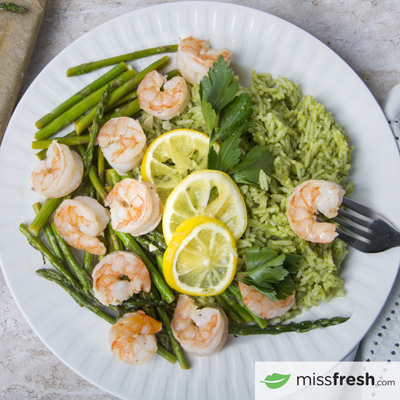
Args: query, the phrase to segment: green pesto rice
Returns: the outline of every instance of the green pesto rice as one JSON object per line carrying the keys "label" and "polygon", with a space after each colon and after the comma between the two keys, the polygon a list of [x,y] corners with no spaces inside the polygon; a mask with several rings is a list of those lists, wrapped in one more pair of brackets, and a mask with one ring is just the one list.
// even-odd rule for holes
{"label": "green pesto rice", "polygon": [[[248,223],[247,230],[237,244],[240,257],[244,255],[247,248],[253,245],[266,246],[279,252],[298,254],[304,258],[298,263],[299,270],[294,279],[298,287],[296,294],[296,305],[279,320],[287,319],[299,314],[301,310],[316,306],[321,301],[328,301],[335,297],[344,295],[342,278],[338,275],[341,263],[347,253],[346,245],[336,238],[333,243],[324,245],[308,242],[298,237],[290,227],[286,215],[286,202],[295,187],[305,180],[314,179],[328,180],[338,183],[349,195],[353,186],[346,181],[351,165],[351,150],[345,133],[323,106],[310,95],[302,96],[298,86],[286,78],[273,79],[271,75],[266,73],[260,74],[253,72],[250,88],[240,88],[251,95],[254,103],[254,112],[250,120],[250,127],[247,135],[240,141],[243,158],[254,144],[265,145],[274,157],[274,172],[272,178],[261,172],[259,185],[238,185],[246,203],[248,214]],[[162,134],[173,129],[182,128],[194,129],[206,133],[207,131],[200,107],[199,86],[194,84],[191,89],[191,100],[185,112],[169,121],[161,121],[144,113],[140,121],[148,138],[149,143]],[[200,298],[200,304],[210,304],[214,299]]]}

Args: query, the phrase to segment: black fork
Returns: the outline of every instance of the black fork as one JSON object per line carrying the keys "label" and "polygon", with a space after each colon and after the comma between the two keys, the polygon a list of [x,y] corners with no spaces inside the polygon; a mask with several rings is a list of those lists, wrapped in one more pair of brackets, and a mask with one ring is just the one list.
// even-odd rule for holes
{"label": "black fork", "polygon": [[[342,227],[355,234],[357,237],[354,236],[337,228],[338,237],[343,241],[359,251],[367,253],[376,253],[400,246],[400,232],[384,217],[370,208],[363,205],[355,201],[344,197],[342,203],[349,211],[338,209],[339,215],[332,219]],[[339,218],[344,217],[345,219]]]}

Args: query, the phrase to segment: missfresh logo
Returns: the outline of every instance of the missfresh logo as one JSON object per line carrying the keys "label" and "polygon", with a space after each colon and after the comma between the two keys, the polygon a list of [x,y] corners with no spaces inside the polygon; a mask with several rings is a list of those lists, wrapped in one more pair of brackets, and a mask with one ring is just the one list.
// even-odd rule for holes
{"label": "missfresh logo", "polygon": [[324,398],[345,399],[399,399],[400,373],[400,362],[376,362],[372,363],[362,362],[256,362],[255,369],[255,400],[282,400],[288,397],[311,400],[319,400]]}
{"label": "missfresh logo", "polygon": [[269,375],[262,381],[259,382],[264,383],[271,389],[276,389],[280,388],[286,384],[291,376],[291,374],[285,375],[274,373],[271,375]]}

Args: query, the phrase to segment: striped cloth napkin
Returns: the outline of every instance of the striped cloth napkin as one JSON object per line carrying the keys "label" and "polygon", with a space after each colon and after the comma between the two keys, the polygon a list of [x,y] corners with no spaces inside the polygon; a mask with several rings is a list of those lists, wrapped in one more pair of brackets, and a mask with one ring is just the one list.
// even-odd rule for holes
{"label": "striped cloth napkin", "polygon": [[[390,295],[381,312],[374,324],[359,345],[355,360],[358,361],[400,361],[400,275],[398,275]],[[400,85],[396,85],[390,92],[384,102],[382,107],[395,138],[400,152]]]}
{"label": "striped cloth napkin", "polygon": [[15,13],[8,11],[0,10],[0,143],[12,113],[20,90],[22,85],[24,76],[29,64],[44,13],[45,0],[16,0],[19,6],[25,7],[28,10],[22,14]]}

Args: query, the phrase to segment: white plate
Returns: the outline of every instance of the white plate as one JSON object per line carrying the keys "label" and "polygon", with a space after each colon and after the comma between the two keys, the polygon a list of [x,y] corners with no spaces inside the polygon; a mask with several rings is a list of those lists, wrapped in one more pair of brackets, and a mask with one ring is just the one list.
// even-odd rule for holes
{"label": "white plate", "polygon": [[[235,5],[211,2],[178,2],[138,10],[110,21],[86,34],[59,54],[39,75],[21,100],[11,120],[0,150],[0,254],[4,275],[17,304],[33,329],[53,353],[72,369],[89,381],[114,395],[129,399],[175,399],[192,398],[245,399],[254,397],[254,362],[262,360],[334,361],[344,358],[362,338],[378,315],[392,287],[399,263],[400,249],[394,249],[378,255],[369,255],[351,251],[344,264],[342,274],[348,295],[303,314],[300,319],[351,315],[351,319],[343,325],[301,334],[284,334],[276,336],[231,338],[224,349],[211,358],[190,358],[191,371],[182,371],[177,362],[173,367],[157,355],[141,367],[130,367],[112,357],[107,344],[109,325],[88,311],[80,308],[56,285],[36,276],[33,272],[42,265],[41,256],[29,246],[18,228],[20,222],[29,223],[33,218],[32,204],[42,199],[30,190],[30,171],[38,163],[30,144],[35,133],[34,122],[65,99],[102,74],[104,70],[68,79],[64,75],[68,67],[90,60],[176,42],[179,37],[193,36],[210,39],[213,47],[227,47],[233,51],[232,67],[247,84],[251,70],[270,72],[275,76],[281,75],[298,82],[303,93],[313,95],[325,105],[347,132],[354,146],[352,178],[355,188],[353,197],[373,207],[400,227],[400,209],[397,204],[400,194],[400,165],[396,145],[382,111],[367,88],[350,67],[326,46],[304,31],[272,15]],[[159,56],[133,62],[141,70]]]}

